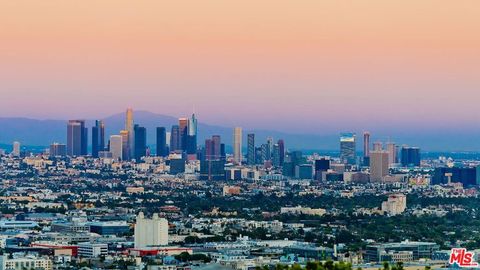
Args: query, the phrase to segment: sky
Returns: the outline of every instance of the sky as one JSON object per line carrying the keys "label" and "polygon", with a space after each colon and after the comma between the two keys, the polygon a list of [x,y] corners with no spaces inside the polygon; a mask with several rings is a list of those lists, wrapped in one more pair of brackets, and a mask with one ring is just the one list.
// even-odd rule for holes
{"label": "sky", "polygon": [[193,109],[204,123],[311,133],[319,133],[336,130],[412,128],[418,130],[464,129],[479,124],[480,70],[480,1],[408,0],[401,1],[367,0],[336,1],[304,0],[300,1],[258,0],[229,1],[219,0],[186,1],[140,0],[65,1],[61,0],[37,1],[0,1],[0,117],[18,116],[45,119],[100,118],[123,111],[127,107],[175,116],[188,115]]}

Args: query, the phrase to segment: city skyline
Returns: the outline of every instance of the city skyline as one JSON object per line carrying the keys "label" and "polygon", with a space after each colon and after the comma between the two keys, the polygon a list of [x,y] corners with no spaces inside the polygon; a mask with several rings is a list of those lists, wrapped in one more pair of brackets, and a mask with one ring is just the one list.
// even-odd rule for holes
{"label": "city skyline", "polygon": [[[374,146],[379,140],[388,143],[400,143],[410,145],[421,145],[424,150],[436,152],[461,152],[465,151],[476,152],[480,147],[475,141],[465,139],[469,136],[473,136],[477,133],[467,133],[468,135],[455,134],[456,130],[442,130],[442,134],[427,133],[417,129],[408,128],[400,131],[392,130],[386,131],[375,129],[367,131],[373,134],[372,142]],[[0,118],[0,125],[5,129],[0,134],[0,144],[7,145],[16,140],[27,146],[47,146],[52,142],[62,142],[67,140],[63,133],[64,126],[69,120],[39,120],[24,118]],[[257,129],[245,126],[246,132],[253,132],[262,138],[272,137],[288,139],[290,146],[294,149],[321,151],[328,151],[337,150],[337,137],[342,133],[347,131],[356,133],[361,135],[367,129],[323,130],[318,134],[301,133],[297,129],[284,132],[277,130]],[[187,119],[188,112],[179,117],[175,117],[151,113],[147,111],[135,110],[137,117],[137,123],[146,127],[147,131],[147,145],[155,145],[155,131],[157,127],[162,126],[168,127],[167,131],[171,133],[170,127],[175,128],[178,124],[178,119]],[[100,120],[103,137],[107,138],[111,135],[117,135],[119,131],[125,130],[125,111],[106,118],[87,119],[83,118],[72,120],[80,120],[85,122],[85,126],[90,129],[96,127],[96,121]],[[219,126],[206,123],[200,118],[199,140],[203,140],[214,134],[220,134],[225,138],[228,146],[234,146],[230,135],[234,126]],[[31,133],[30,129],[43,130],[37,134]],[[192,121],[191,127],[197,125],[196,115]],[[187,133],[193,131],[182,129],[187,134],[187,139],[192,137]],[[91,140],[88,140],[88,145],[92,146]],[[243,143],[248,143],[244,137]],[[89,136],[93,132],[89,130]],[[357,146],[357,151],[361,150]],[[130,152],[125,149],[125,153]]]}

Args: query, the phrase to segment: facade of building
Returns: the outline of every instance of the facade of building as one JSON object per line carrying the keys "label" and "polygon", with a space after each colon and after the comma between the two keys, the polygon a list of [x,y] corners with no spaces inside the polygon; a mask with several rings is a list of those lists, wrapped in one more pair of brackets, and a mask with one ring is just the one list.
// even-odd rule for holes
{"label": "facade of building", "polygon": [[368,245],[365,252],[364,259],[365,262],[383,262],[382,259],[385,259],[385,256],[382,257],[382,255],[390,253],[411,252],[413,260],[426,259],[431,259],[434,253],[439,250],[439,245],[435,243],[431,242],[417,242],[405,241],[403,242],[378,244]]}
{"label": "facade of building", "polygon": [[19,157],[20,155],[21,150],[21,146],[20,142],[16,141],[13,142],[12,150],[13,148],[12,153],[12,155],[16,157]]}
{"label": "facade of building", "polygon": [[236,127],[234,128],[233,141],[234,164],[241,164],[243,156],[242,153],[242,128],[240,127]]}
{"label": "facade of building", "polygon": [[124,156],[128,157],[123,159],[125,160],[129,160],[133,158],[134,157],[135,143],[134,123],[133,114],[133,110],[132,108],[128,108],[126,112],[125,129],[128,133],[127,138],[127,142],[126,147],[124,146],[128,151],[124,153]]}
{"label": "facade of building", "polygon": [[186,145],[186,151],[188,155],[196,154],[197,150],[197,119],[193,113],[192,115],[188,120],[188,127]]}
{"label": "facade of building", "polygon": [[114,135],[110,136],[110,152],[112,156],[113,159],[118,161],[123,159],[123,152],[124,148],[123,143],[123,136],[119,135]]}
{"label": "facade of building", "polygon": [[142,157],[145,157],[147,153],[147,135],[146,128],[138,125],[134,125],[134,134],[135,132],[134,138],[135,142],[134,143],[135,147],[134,152],[134,157],[137,162],[140,162]]}
{"label": "facade of building", "polygon": [[406,196],[403,194],[393,194],[388,197],[387,201],[383,202],[381,207],[382,211],[386,213],[387,215],[392,216],[402,214],[406,209]]}
{"label": "facade of building", "polygon": [[80,257],[87,258],[96,258],[102,256],[104,256],[108,254],[108,246],[107,244],[97,243],[83,242],[85,243],[79,243],[78,246],[78,254]]}
{"label": "facade of building", "polygon": [[168,222],[165,218],[161,218],[155,213],[151,219],[145,218],[143,212],[140,212],[137,217],[135,227],[134,234],[135,248],[155,247],[160,246],[164,246],[168,245]]}
{"label": "facade of building", "polygon": [[416,167],[420,166],[420,162],[421,158],[420,153],[420,149],[417,147],[413,147],[403,146],[401,149],[401,162],[402,166],[407,167]]}
{"label": "facade of building", "polygon": [[388,161],[389,165],[391,165],[397,163],[397,148],[395,144],[396,143],[388,142],[386,145],[387,150],[388,154]]}
{"label": "facade of building", "polygon": [[166,140],[166,128],[164,127],[157,127],[156,130],[156,155],[161,157],[165,157],[168,156],[168,152]]}
{"label": "facade of building", "polygon": [[67,145],[58,143],[54,143],[50,145],[49,154],[52,157],[62,157],[66,156],[67,150],[66,151],[66,146]]}
{"label": "facade of building", "polygon": [[382,182],[384,177],[389,174],[389,153],[386,151],[381,150],[379,151],[375,151],[375,150],[370,152],[370,181],[373,182]]}
{"label": "facade of building", "polygon": [[252,133],[247,135],[247,164],[249,165],[253,165],[256,163],[255,160],[255,134]]}
{"label": "facade of building", "polygon": [[82,156],[87,155],[88,134],[88,130],[85,126],[85,120],[69,120],[67,126],[67,155],[72,156]]}
{"label": "facade of building", "polygon": [[10,258],[6,255],[0,255],[0,270],[15,270],[34,269],[53,270],[53,265],[51,260],[47,258],[42,258],[33,256],[29,256],[14,258]]}
{"label": "facade of building", "polygon": [[105,126],[103,121],[97,120],[95,122],[95,126],[92,127],[92,156],[96,158],[99,157],[98,154],[100,151],[104,151],[105,149]]}
{"label": "facade of building", "polygon": [[363,137],[363,151],[364,157],[369,157],[370,149],[370,133],[368,132],[364,132]]}
{"label": "facade of building", "polygon": [[355,164],[356,162],[356,137],[355,133],[342,133],[340,136],[340,157],[341,161],[347,164]]}

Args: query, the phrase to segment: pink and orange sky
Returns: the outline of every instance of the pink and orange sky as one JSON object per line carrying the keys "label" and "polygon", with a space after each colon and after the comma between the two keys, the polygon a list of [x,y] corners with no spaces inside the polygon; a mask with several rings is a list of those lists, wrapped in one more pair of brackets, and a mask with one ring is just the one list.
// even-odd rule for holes
{"label": "pink and orange sky", "polygon": [[376,126],[404,125],[410,122],[420,125],[427,123],[434,128],[478,124],[480,119],[480,1],[416,0],[396,1],[374,0],[330,1],[313,0],[291,1],[265,0],[224,1],[220,0],[185,1],[137,0],[66,1],[62,0],[36,1],[0,1],[0,116],[22,116],[40,118],[101,118],[124,110],[127,106],[175,116],[187,115],[194,107],[202,121],[216,124],[316,132],[320,129],[370,129]]}

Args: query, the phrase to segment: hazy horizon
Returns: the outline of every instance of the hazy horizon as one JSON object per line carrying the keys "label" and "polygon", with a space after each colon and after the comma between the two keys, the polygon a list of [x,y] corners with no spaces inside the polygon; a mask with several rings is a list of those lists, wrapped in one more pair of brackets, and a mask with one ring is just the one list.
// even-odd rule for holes
{"label": "hazy horizon", "polygon": [[217,125],[267,129],[298,133],[329,133],[347,130],[367,130],[395,134],[412,128],[416,132],[476,132],[480,130],[480,116],[477,112],[480,85],[480,4],[475,1],[416,1],[388,2],[377,0],[345,3],[321,1],[284,2],[272,1],[246,1],[231,3],[210,0],[186,4],[145,0],[135,1],[68,2],[56,0],[32,2],[6,1],[0,4],[0,39],[0,117],[12,116],[47,119],[100,118],[123,111],[126,107],[174,116],[188,115],[194,108],[203,122]]}

